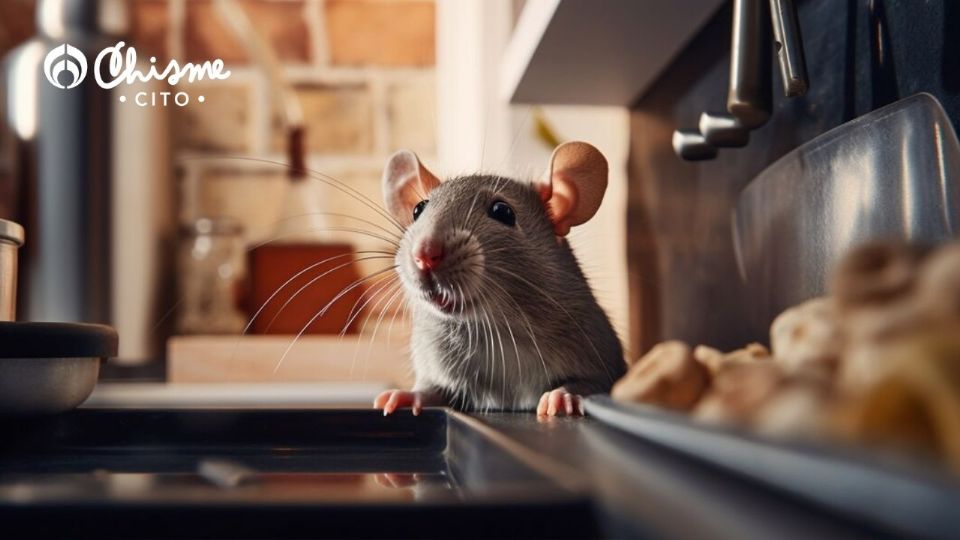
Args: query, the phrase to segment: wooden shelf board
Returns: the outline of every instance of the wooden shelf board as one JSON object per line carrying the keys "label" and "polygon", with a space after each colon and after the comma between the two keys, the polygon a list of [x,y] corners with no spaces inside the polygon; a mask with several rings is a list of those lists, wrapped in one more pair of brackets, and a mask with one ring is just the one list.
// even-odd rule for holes
{"label": "wooden shelf board", "polygon": [[[528,0],[519,18],[501,65],[501,94],[512,103],[607,105],[628,106],[635,102],[718,10],[724,0],[603,0]],[[729,42],[717,46],[729,47]]]}

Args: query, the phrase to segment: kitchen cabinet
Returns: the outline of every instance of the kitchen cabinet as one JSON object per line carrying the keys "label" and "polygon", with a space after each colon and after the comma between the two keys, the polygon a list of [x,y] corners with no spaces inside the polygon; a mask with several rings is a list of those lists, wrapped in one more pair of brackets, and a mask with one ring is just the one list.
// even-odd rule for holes
{"label": "kitchen cabinet", "polygon": [[628,106],[646,90],[685,47],[722,4],[724,0],[685,0],[665,2],[656,0],[608,0],[599,3],[591,0],[527,0],[518,20],[501,66],[501,95],[514,103],[613,105]]}

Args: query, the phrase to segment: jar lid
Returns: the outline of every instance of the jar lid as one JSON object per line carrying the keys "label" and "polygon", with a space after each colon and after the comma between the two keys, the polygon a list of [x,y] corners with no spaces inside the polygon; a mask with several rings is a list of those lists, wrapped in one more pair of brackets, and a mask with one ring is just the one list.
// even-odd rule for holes
{"label": "jar lid", "polygon": [[0,219],[0,240],[5,240],[9,242],[12,242],[18,246],[22,246],[24,242],[25,232],[22,226],[15,222],[2,219]]}
{"label": "jar lid", "polygon": [[182,227],[182,230],[188,234],[195,235],[239,235],[243,233],[243,226],[235,219],[228,217],[202,217],[197,219],[193,222]]}

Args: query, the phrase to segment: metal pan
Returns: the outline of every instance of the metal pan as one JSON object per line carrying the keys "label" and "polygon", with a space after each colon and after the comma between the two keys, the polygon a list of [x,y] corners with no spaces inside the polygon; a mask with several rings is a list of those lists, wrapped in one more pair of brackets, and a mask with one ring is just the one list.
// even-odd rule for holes
{"label": "metal pan", "polygon": [[955,538],[960,528],[960,483],[939,471],[911,463],[882,459],[878,456],[837,447],[766,438],[736,429],[704,425],[679,414],[643,405],[616,403],[607,396],[590,396],[584,405],[588,414],[601,422],[641,438],[813,504],[831,513],[875,526],[880,529],[913,538]]}
{"label": "metal pan", "polygon": [[733,220],[733,241],[748,304],[750,330],[753,335],[765,335],[773,319],[784,309],[826,292],[826,277],[836,261],[855,244],[876,239],[900,239],[923,244],[935,244],[957,237],[960,214],[960,144],[949,118],[937,100],[929,94],[918,94],[876,110],[840,126],[798,147],[761,172],[740,195]]}
{"label": "metal pan", "polygon": [[96,385],[101,360],[117,355],[118,335],[111,327],[100,325],[65,323],[0,322],[0,415],[33,415],[57,413],[72,409],[87,399]]}

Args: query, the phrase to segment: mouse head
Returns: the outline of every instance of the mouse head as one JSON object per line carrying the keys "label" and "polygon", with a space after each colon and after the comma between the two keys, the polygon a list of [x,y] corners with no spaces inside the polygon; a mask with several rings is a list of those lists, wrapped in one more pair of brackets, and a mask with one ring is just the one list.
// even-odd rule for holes
{"label": "mouse head", "polygon": [[501,177],[481,175],[459,177],[442,182],[423,165],[414,153],[404,150],[393,155],[387,163],[382,180],[386,207],[395,219],[406,228],[396,255],[397,271],[412,302],[426,306],[429,313],[442,317],[468,317],[477,312],[482,299],[513,297],[517,288],[523,289],[536,282],[538,272],[548,272],[558,258],[559,237],[566,236],[570,228],[588,221],[599,208],[607,183],[607,162],[598,150],[587,143],[571,142],[557,147],[551,157],[547,174],[542,181],[527,183]]}

